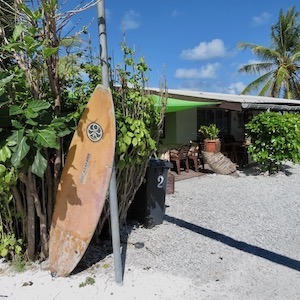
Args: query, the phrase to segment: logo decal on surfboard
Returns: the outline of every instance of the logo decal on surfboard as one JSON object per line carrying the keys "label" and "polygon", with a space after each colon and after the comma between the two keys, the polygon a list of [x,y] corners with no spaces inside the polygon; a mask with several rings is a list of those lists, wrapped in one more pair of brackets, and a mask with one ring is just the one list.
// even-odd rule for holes
{"label": "logo decal on surfboard", "polygon": [[97,142],[101,140],[103,133],[103,131],[101,127],[98,123],[92,122],[94,123],[90,123],[87,128],[87,135],[90,140],[94,142]]}
{"label": "logo decal on surfboard", "polygon": [[89,165],[90,156],[89,152],[86,157],[86,158],[82,172],[80,177],[80,181],[83,185],[86,182]]}

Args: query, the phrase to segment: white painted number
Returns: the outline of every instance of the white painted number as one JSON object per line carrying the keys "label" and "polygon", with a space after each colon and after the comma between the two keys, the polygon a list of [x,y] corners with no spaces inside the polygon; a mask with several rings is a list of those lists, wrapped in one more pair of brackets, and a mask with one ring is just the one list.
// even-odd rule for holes
{"label": "white painted number", "polygon": [[164,177],[161,175],[160,174],[157,178],[157,183],[158,181],[157,188],[163,188]]}

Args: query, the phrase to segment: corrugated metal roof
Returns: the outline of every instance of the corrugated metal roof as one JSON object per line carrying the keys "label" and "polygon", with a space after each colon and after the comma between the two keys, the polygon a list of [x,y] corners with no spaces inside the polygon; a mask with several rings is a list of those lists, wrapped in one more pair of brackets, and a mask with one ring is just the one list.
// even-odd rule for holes
{"label": "corrugated metal roof", "polygon": [[[168,89],[167,92],[169,97],[171,97],[184,100],[197,101],[203,100],[208,101],[223,101],[235,103],[256,104],[273,104],[296,105],[300,105],[300,100],[268,97],[247,95],[225,94],[196,91],[186,90]],[[160,94],[161,90],[158,88],[146,88],[150,93],[152,92],[155,94]]]}

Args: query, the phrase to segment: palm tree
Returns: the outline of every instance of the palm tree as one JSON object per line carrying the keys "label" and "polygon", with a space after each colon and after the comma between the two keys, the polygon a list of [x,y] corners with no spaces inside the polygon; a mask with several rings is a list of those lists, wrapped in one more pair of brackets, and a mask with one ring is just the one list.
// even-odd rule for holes
{"label": "palm tree", "polygon": [[239,69],[239,72],[251,73],[260,75],[257,79],[252,82],[243,90],[242,94],[248,94],[253,91],[259,90],[258,95],[262,96],[281,97],[289,99],[300,99],[300,24],[298,20],[300,13],[295,11],[295,7],[291,7],[285,15],[282,9],[280,10],[279,19],[277,23],[271,27],[271,44],[270,48],[250,43],[239,43],[237,47],[243,49],[251,49],[255,55],[257,55],[261,62],[245,65]]}

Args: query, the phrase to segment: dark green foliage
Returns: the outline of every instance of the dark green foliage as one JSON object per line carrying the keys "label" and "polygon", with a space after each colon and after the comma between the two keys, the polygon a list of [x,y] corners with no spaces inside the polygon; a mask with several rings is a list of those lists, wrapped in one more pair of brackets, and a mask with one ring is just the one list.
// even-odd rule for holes
{"label": "dark green foliage", "polygon": [[[57,24],[67,24],[66,20],[62,20],[57,5],[57,1],[32,2],[37,4],[36,8],[25,2],[19,5],[11,14],[15,23],[8,29],[4,40],[4,31],[0,31],[0,56],[7,58],[0,66],[0,226],[0,238],[0,249],[7,258],[9,256],[6,248],[19,254],[19,238],[23,240],[24,248],[29,259],[33,261],[38,253],[42,259],[48,256],[48,237],[55,197],[64,159],[72,134],[90,96],[97,85],[101,83],[101,66],[93,64],[94,58],[85,56],[86,49],[79,49],[85,43],[79,42],[80,32],[70,37],[61,37],[62,31],[57,29]],[[120,218],[121,222],[125,219],[127,210],[144,176],[148,160],[156,149],[163,114],[157,110],[152,100],[144,93],[144,87],[147,80],[145,73],[150,70],[142,57],[136,62],[133,51],[123,43],[122,48],[124,55],[124,66],[111,71],[121,84],[121,88],[115,88],[112,81],[112,92],[115,103],[117,139],[115,154]],[[102,225],[109,215],[109,201],[100,220]],[[4,16],[0,12],[0,27]],[[13,241],[14,237],[18,244],[7,243]]]}
{"label": "dark green foliage", "polygon": [[12,129],[11,134],[7,139],[7,145],[12,152],[11,163],[14,168],[27,172],[27,168],[30,168],[33,173],[42,178],[47,167],[48,163],[43,150],[47,148],[52,149],[59,149],[58,138],[70,134],[71,130],[67,126],[68,118],[50,118],[51,114],[50,103],[42,100],[33,100],[28,102],[28,104],[10,106],[9,115],[11,117]]}
{"label": "dark green foliage", "polygon": [[[56,25],[59,17],[60,24],[68,24],[57,10],[57,1],[25,2],[17,6],[10,6],[1,1],[1,6],[11,13],[11,26],[1,26],[9,23],[5,15],[0,12],[0,48],[1,58],[5,58],[0,65],[0,198],[0,234],[10,237],[22,238],[29,259],[35,259],[38,251],[43,259],[48,256],[48,233],[51,221],[54,201],[64,156],[70,140],[70,134],[75,127],[90,93],[89,84],[82,79],[85,58],[79,46],[84,43],[78,43],[80,32],[73,36],[61,37],[61,32]],[[0,240],[0,246],[5,243]]]}

